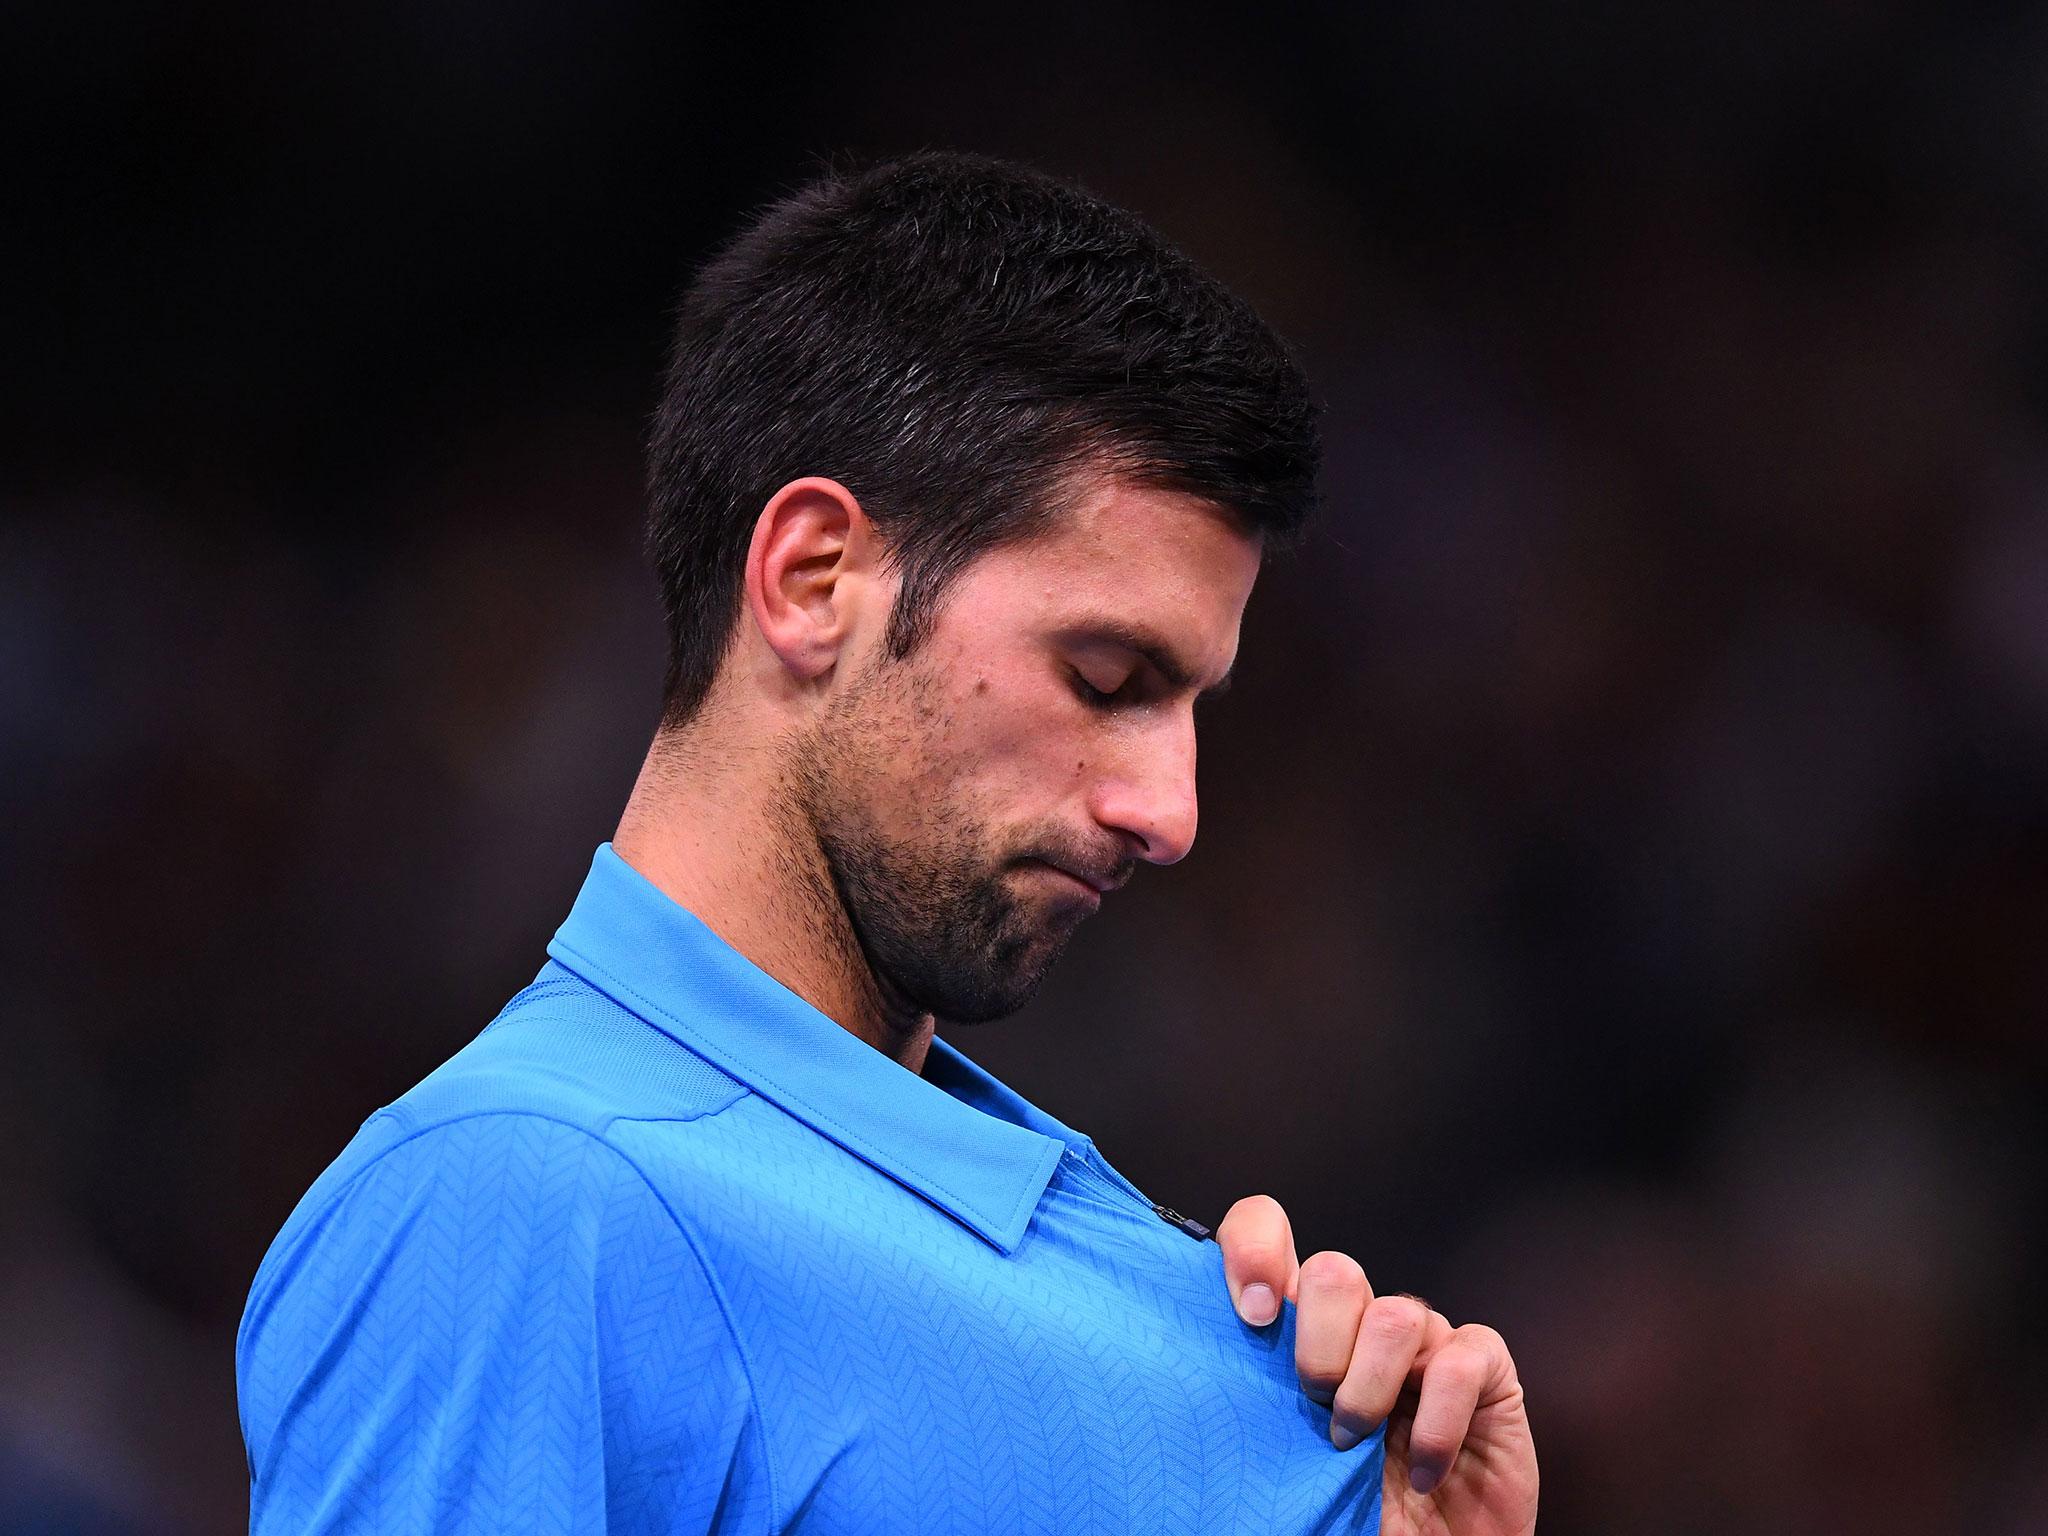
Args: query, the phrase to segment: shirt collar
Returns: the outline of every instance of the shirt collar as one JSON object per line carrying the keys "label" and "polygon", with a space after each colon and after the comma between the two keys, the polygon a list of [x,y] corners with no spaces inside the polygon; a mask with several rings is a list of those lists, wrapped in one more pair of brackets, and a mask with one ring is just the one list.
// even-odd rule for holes
{"label": "shirt collar", "polygon": [[606,843],[597,850],[588,879],[547,951],[558,963],[817,1131],[943,1209],[1006,1255],[1017,1247],[1065,1148],[1086,1149],[1088,1140],[1035,1107],[941,1040],[933,1039],[923,1077],[901,1066],[785,988],[639,874]]}

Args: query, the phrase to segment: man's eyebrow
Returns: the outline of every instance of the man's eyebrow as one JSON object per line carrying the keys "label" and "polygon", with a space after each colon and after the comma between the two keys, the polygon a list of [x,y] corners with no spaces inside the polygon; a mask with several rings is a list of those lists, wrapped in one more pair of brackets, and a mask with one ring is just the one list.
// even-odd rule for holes
{"label": "man's eyebrow", "polygon": [[[1165,639],[1147,627],[1116,619],[1085,620],[1067,631],[1073,639],[1104,641],[1117,645],[1142,657],[1177,691],[1195,690],[1199,681],[1195,673]],[[1232,681],[1232,671],[1227,672],[1214,683],[1199,690],[1198,699],[1212,699],[1228,691]]]}

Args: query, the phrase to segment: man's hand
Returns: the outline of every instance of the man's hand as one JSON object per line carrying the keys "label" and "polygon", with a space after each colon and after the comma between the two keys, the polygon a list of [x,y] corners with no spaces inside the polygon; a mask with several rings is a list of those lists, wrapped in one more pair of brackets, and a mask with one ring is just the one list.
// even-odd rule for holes
{"label": "man's hand", "polygon": [[1282,1297],[1297,1302],[1295,1361],[1305,1392],[1332,1408],[1331,1440],[1341,1452],[1357,1444],[1384,1420],[1387,1426],[1381,1529],[1384,1536],[1527,1536],[1536,1526],[1538,1471],[1522,1388],[1505,1342],[1495,1330],[1476,1323],[1455,1327],[1420,1299],[1405,1295],[1375,1296],[1360,1265],[1346,1254],[1323,1251],[1297,1263],[1290,1225],[1280,1204],[1265,1195],[1237,1201],[1216,1231],[1232,1301],[1244,1322],[1262,1328],[1279,1318]]}

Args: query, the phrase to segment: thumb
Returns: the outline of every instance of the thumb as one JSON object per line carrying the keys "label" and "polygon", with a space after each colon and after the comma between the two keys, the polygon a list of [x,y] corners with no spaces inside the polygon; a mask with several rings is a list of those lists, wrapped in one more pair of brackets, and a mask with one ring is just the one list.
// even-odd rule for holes
{"label": "thumb", "polygon": [[1226,1281],[1234,1308],[1242,1320],[1255,1327],[1267,1326],[1280,1315],[1282,1297],[1293,1295],[1298,1264],[1290,1225],[1282,1207],[1271,1196],[1257,1195],[1236,1201],[1217,1228],[1216,1237],[1223,1254]]}

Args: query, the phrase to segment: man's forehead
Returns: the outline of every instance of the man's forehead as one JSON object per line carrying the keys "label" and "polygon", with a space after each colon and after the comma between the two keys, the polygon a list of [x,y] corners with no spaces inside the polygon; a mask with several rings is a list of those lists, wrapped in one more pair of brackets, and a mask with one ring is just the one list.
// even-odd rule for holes
{"label": "man's forehead", "polygon": [[1262,565],[1263,534],[1233,511],[1192,493],[1100,475],[1082,482],[1043,528],[984,557],[998,565],[1004,577],[1039,584],[1047,596],[1107,607],[1122,607],[1114,598],[1126,594],[1137,603],[1167,595],[1184,605],[1214,598],[1241,605]]}
{"label": "man's forehead", "polygon": [[1116,540],[1140,529],[1147,535],[1198,539],[1230,534],[1239,543],[1257,551],[1264,540],[1259,530],[1232,507],[1193,492],[1093,466],[1070,474],[1055,498],[1058,510],[1033,542],[1048,545],[1082,545]]}

